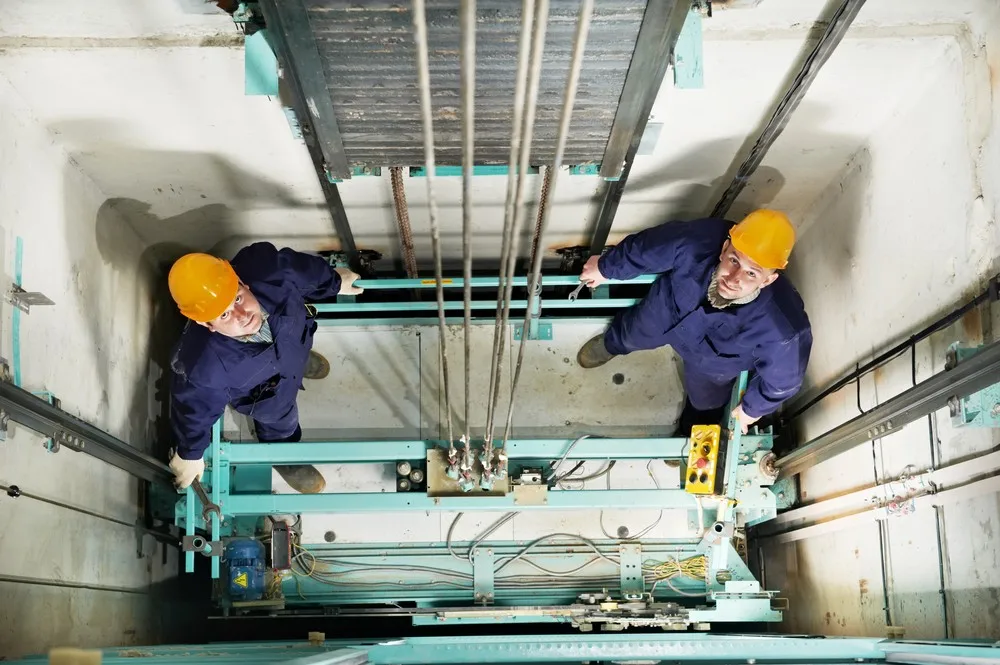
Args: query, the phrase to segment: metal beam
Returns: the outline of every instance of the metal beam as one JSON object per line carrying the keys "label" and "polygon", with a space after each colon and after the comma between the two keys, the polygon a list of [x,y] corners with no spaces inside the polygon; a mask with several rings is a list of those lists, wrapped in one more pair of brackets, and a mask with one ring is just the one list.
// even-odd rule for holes
{"label": "metal beam", "polygon": [[[600,661],[618,662],[625,661],[728,663],[765,662],[769,663],[852,662],[856,660],[880,661],[884,655],[879,647],[882,641],[876,638],[817,639],[808,637],[744,636],[687,633],[659,635],[646,633],[621,635],[591,634],[416,637],[379,644],[369,650],[369,661],[374,665],[413,665],[431,663],[446,665],[465,663],[495,664],[504,663],[574,663]],[[906,646],[900,646],[900,652],[905,652]]]}
{"label": "metal beam", "polygon": [[835,519],[872,508],[897,495],[907,496],[911,492],[910,487],[935,488],[939,492],[944,488],[955,488],[987,475],[995,475],[1000,469],[1000,452],[994,452],[938,469],[932,469],[913,475],[904,481],[897,479],[783,512],[775,518],[757,527],[756,531],[757,537],[765,537],[820,521]]}
{"label": "metal beam", "polygon": [[[781,543],[793,542],[887,519],[892,516],[888,507],[880,506],[806,526],[797,527],[762,536],[761,539]],[[923,511],[935,506],[941,506],[970,500],[983,496],[1000,492],[1000,476],[994,476],[936,493],[930,493],[904,500],[900,503],[912,501],[912,511]]]}
{"label": "metal beam", "polygon": [[[358,441],[283,443],[222,443],[222,456],[232,464],[368,463],[424,459],[429,448],[437,446],[446,447],[444,442],[428,440],[402,440],[398,441]],[[581,440],[573,446],[573,439],[528,439],[507,441],[506,452],[509,459],[558,459],[565,455],[567,460],[684,459],[688,438],[595,438]],[[750,443],[765,438],[746,436]]]}
{"label": "metal beam", "polygon": [[303,137],[328,206],[335,230],[341,242],[341,249],[350,254],[356,253],[357,247],[338,188],[328,177],[328,173],[338,179],[349,179],[351,174],[324,75],[324,70],[309,26],[307,13],[300,0],[261,0],[260,5],[269,29],[268,37],[282,66],[281,78],[288,86],[294,110],[302,129]]}
{"label": "metal beam", "polygon": [[613,178],[623,174],[623,163],[632,159],[626,156],[635,152],[669,64],[670,57],[690,8],[690,3],[684,0],[648,0],[636,40],[635,46],[601,164],[600,177]]}
{"label": "metal beam", "polygon": [[821,69],[840,43],[866,0],[844,0],[832,16],[823,35],[809,54],[776,107],[771,117],[757,138],[749,153],[737,170],[736,174],[711,213],[711,217],[724,217],[762,161],[767,152],[781,133]]}
{"label": "metal beam", "polygon": [[[392,289],[427,289],[436,287],[436,279],[380,278],[378,279],[360,279],[354,284],[367,290]],[[579,277],[575,275],[546,275],[541,278],[542,287],[561,286],[578,286],[580,282]],[[604,284],[651,284],[657,279],[659,275],[643,275],[632,279],[624,280],[607,279]],[[499,283],[499,277],[472,277],[469,285],[474,288],[491,287],[496,288]],[[463,278],[445,277],[442,281],[443,288],[460,288],[464,286]],[[516,276],[511,279],[513,287],[524,287],[528,285],[529,276]]]}
{"label": "metal beam", "polygon": [[[437,303],[432,301],[400,301],[396,302],[353,302],[317,304],[312,306],[320,313],[369,312],[391,312],[436,311],[439,307]],[[632,298],[610,298],[608,299],[585,299],[573,301],[556,299],[544,302],[545,309],[606,309],[630,307],[638,303],[640,299]],[[498,300],[471,301],[471,309],[496,310]],[[461,301],[453,300],[443,302],[443,310],[463,310],[465,304]],[[512,310],[525,309],[528,304],[526,300],[514,300],[509,302]]]}
{"label": "metal beam", "polygon": [[67,413],[46,401],[6,381],[0,381],[0,422],[9,419],[50,438],[64,448],[86,453],[143,479],[172,485],[173,475],[166,464],[132,447],[126,443],[88,423]]}
{"label": "metal beam", "polygon": [[270,37],[274,35],[278,58],[282,61],[287,78],[294,81],[296,92],[300,93],[299,101],[303,102],[329,171],[336,179],[349,179],[351,174],[327,84],[322,59],[313,37],[307,10],[301,0],[261,0],[260,5],[263,10]]}
{"label": "metal beam", "polygon": [[897,431],[908,423],[947,406],[951,397],[963,397],[994,384],[1000,380],[1000,341],[984,348],[952,369],[943,371],[864,414],[822,435],[776,461],[781,476],[791,476],[875,438]]}
{"label": "metal beam", "polygon": [[600,176],[618,179],[605,182],[601,207],[592,234],[590,255],[599,255],[605,246],[652,108],[668,66],[671,52],[676,42],[690,7],[684,0],[649,0],[637,40],[634,54],[626,79],[602,163]]}
{"label": "metal beam", "polygon": [[485,496],[478,494],[448,497],[432,497],[418,492],[377,492],[308,494],[232,494],[221,503],[225,516],[312,513],[348,513],[430,511],[526,511],[620,509],[681,509],[693,511],[697,509],[696,497],[682,489],[615,489],[609,490],[571,490],[549,491],[545,494],[545,502],[519,501],[517,492],[513,492],[505,496]]}

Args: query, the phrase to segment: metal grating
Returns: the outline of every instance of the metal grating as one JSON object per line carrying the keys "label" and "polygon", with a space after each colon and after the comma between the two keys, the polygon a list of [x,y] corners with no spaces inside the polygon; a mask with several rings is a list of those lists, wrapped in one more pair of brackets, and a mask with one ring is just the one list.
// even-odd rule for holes
{"label": "metal grating", "polygon": [[[419,100],[410,6],[405,2],[349,2],[341,0],[305,0],[309,23],[319,53],[347,159],[351,166],[412,166],[423,162]],[[565,163],[601,162],[606,147],[646,4],[643,0],[603,0],[596,5],[565,157]],[[520,3],[502,0],[479,0],[477,33],[476,164],[505,164],[508,159],[517,52],[521,20]],[[458,0],[427,0],[437,164],[444,165],[461,164]],[[576,0],[552,0],[539,96],[531,164],[544,164],[550,162],[555,148],[558,121],[579,4]]]}

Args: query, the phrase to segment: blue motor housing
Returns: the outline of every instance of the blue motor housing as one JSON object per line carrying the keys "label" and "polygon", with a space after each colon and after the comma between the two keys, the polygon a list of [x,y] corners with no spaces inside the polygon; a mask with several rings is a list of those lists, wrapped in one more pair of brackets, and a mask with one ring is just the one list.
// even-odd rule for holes
{"label": "blue motor housing", "polygon": [[227,584],[227,592],[231,601],[245,601],[260,600],[263,596],[265,588],[265,576],[266,566],[264,545],[258,541],[251,539],[237,539],[226,542],[223,561],[225,565]]}

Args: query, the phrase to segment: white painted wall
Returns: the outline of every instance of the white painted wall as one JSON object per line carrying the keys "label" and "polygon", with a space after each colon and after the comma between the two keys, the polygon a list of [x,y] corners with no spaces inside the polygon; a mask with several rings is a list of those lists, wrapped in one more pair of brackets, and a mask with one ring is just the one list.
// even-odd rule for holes
{"label": "white painted wall", "polygon": [[[106,203],[108,198],[74,162],[7,81],[0,78],[0,237],[4,246],[3,288],[6,292],[13,278],[15,238],[23,238],[23,286],[30,291],[41,291],[57,304],[21,316],[19,361],[25,390],[54,392],[66,410],[143,449],[149,445],[152,392],[149,369],[154,284],[145,257],[145,247],[127,222]],[[142,557],[137,556],[133,525],[137,518],[138,483],[131,476],[87,455],[65,450],[53,455],[43,449],[41,436],[11,423],[6,441],[0,444],[0,484],[19,487],[25,496],[0,500],[0,630],[0,654],[7,656],[43,651],[51,646],[146,643],[158,639],[161,607],[154,600],[154,585],[173,575],[177,558],[171,553],[164,565],[159,547],[148,539]],[[10,306],[3,305],[2,356],[16,363]],[[35,496],[80,507],[107,518],[94,517],[38,500]],[[126,590],[73,589],[61,583]],[[17,582],[11,578],[41,579],[42,586]]]}

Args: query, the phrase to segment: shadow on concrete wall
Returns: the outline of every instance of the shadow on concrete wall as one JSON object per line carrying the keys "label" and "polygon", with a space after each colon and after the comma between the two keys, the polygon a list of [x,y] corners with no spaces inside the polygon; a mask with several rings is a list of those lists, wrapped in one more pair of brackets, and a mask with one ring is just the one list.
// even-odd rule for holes
{"label": "shadow on concrete wall", "polygon": [[[167,272],[174,261],[186,252],[204,249],[183,240],[189,232],[210,223],[215,233],[228,234],[233,232],[232,212],[223,204],[209,204],[182,214],[161,218],[151,213],[149,204],[135,199],[116,198],[107,200],[99,207],[95,223],[96,243],[100,259],[104,264],[135,278],[128,286],[137,300],[150,299],[149,322],[134,320],[130,329],[147,337],[143,342],[135,345],[146,350],[145,366],[148,370],[138,376],[132,389],[129,419],[134,445],[145,448],[160,456],[164,456],[171,440],[166,411],[170,357],[172,349],[183,328],[184,321],[171,300],[166,281]],[[107,386],[110,358],[106,357],[101,340],[106,333],[101,322],[93,317],[87,319],[89,337],[97,349],[102,382]],[[165,229],[173,230],[179,240],[145,245],[141,239],[163,234]],[[88,279],[100,279],[101,270],[95,270]],[[126,288],[126,284],[119,284],[118,289]],[[150,387],[155,391],[151,400]]]}
{"label": "shadow on concrete wall", "polygon": [[[813,349],[837,349],[847,361],[869,355],[870,349],[854,349],[848,332],[866,314],[851,307],[839,312],[829,311],[839,301],[820,298],[824,292],[834,292],[849,284],[859,250],[859,225],[871,203],[872,161],[867,147],[862,147],[820,196],[810,214],[809,224],[800,235],[790,261],[788,276],[798,286],[811,319],[814,340]],[[792,403],[801,403],[815,394],[835,377],[819,377],[807,371],[804,387]],[[849,305],[852,300],[849,295],[838,300]],[[853,384],[844,390],[855,390]],[[823,316],[817,316],[821,309]]]}
{"label": "shadow on concrete wall", "polygon": [[[89,176],[103,192],[116,200],[116,206],[134,225],[143,242],[150,245],[162,242],[179,241],[207,250],[235,231],[234,225],[243,211],[264,209],[326,211],[326,203],[320,198],[306,199],[278,180],[244,168],[225,157],[213,152],[151,149],[137,144],[118,126],[101,119],[75,119],[50,124],[47,129],[65,145],[72,163]],[[262,168],[275,168],[270,164],[262,164]],[[229,215],[220,219],[221,212]]]}
{"label": "shadow on concrete wall", "polygon": [[[253,209],[324,209],[325,205],[303,200],[283,184],[243,169],[217,154],[207,152],[155,150],[132,145],[119,126],[99,119],[78,119],[50,124],[48,128],[66,147],[70,159],[66,167],[68,234],[75,247],[90,247],[90,228],[96,236],[97,256],[85,256],[70,268],[74,286],[86,308],[98,312],[100,293],[108,288],[139,299],[152,298],[150,321],[138,321],[140,313],[120,311],[86,318],[84,334],[96,353],[99,376],[107,402],[107,386],[117,363],[127,359],[111,357],[109,339],[111,317],[134,316],[130,330],[147,331],[149,376],[135,382],[128,422],[136,447],[155,438],[165,449],[170,430],[161,423],[152,426],[150,419],[164,421],[167,389],[162,378],[168,374],[170,352],[184,325],[170,298],[165,277],[173,261],[187,251],[210,251],[230,237],[243,234],[240,213]],[[71,181],[77,181],[81,171],[105,193],[114,195],[100,206],[93,228],[87,220],[71,220],[79,205],[72,197]],[[156,210],[181,210],[184,203],[190,206],[177,214],[157,214]],[[156,405],[150,398],[150,386],[155,384]],[[101,263],[116,270],[110,276]],[[160,409],[159,415],[150,413],[150,407]],[[145,345],[132,340],[135,349]]]}
{"label": "shadow on concrete wall", "polygon": [[[630,200],[655,202],[656,191],[672,183],[677,187],[674,191],[662,193],[663,217],[650,223],[657,223],[671,219],[696,219],[709,215],[720,198],[733,179],[756,135],[756,131],[748,136],[730,136],[708,140],[672,156],[667,147],[663,156],[638,157],[636,168],[627,182],[622,205],[618,218],[622,217]],[[803,154],[819,149],[828,149],[832,146],[846,146],[853,150],[861,146],[865,140],[857,135],[833,133],[821,130],[829,114],[823,107],[806,101],[801,104],[795,114],[795,128],[778,139],[778,149],[787,149],[789,142]],[[762,164],[756,170],[726,217],[735,221],[754,209],[770,205],[789,185],[793,190],[798,185],[795,172],[787,175],[771,165]],[[595,216],[603,199],[604,187],[599,185],[589,199],[594,206]],[[827,166],[830,180],[835,179],[844,166],[842,161],[831,161]],[[720,171],[719,164],[731,159],[726,171]]]}

